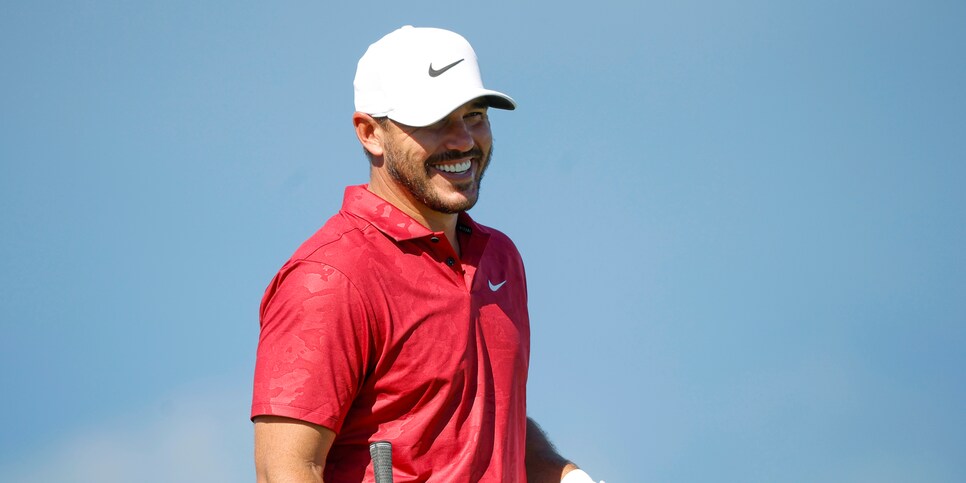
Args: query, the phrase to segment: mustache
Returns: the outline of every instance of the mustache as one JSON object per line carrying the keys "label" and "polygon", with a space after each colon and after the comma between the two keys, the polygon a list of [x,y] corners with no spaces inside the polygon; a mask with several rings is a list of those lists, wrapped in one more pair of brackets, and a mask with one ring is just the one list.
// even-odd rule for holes
{"label": "mustache", "polygon": [[427,164],[434,164],[468,157],[483,158],[483,151],[478,146],[464,152],[456,150],[448,151],[431,156],[426,160]]}

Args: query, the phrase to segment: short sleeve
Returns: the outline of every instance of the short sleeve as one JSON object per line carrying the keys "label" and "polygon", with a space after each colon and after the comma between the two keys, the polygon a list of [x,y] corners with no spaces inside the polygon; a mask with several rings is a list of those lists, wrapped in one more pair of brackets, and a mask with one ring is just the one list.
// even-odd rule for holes
{"label": "short sleeve", "polygon": [[257,352],[251,417],[269,415],[288,417],[324,426],[338,432],[350,407],[364,380],[369,348],[368,316],[363,298],[345,275],[330,266],[318,262],[296,261],[283,268],[267,289],[261,305],[260,316],[261,329]]}

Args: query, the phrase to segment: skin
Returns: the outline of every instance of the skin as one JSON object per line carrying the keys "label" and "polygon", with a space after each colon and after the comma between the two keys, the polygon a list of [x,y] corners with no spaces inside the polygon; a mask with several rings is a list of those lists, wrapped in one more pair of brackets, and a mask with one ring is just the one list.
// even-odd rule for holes
{"label": "skin", "polygon": [[[260,416],[255,418],[255,464],[258,483],[321,483],[326,457],[337,434],[330,429],[302,421],[274,416]],[[528,483],[559,483],[566,474],[578,468],[575,464],[560,456],[536,422],[528,417],[526,439],[525,462]]]}
{"label": "skin", "polygon": [[[423,127],[408,126],[389,120],[381,120],[357,111],[352,118],[359,141],[370,154],[370,177],[369,190],[394,205],[431,230],[443,233],[459,255],[460,251],[456,235],[457,214],[472,207],[478,199],[481,180],[492,153],[492,138],[486,105],[479,99],[460,106],[439,122]],[[258,483],[321,483],[325,461],[336,435],[331,429],[306,422],[274,416],[255,417],[255,464]],[[525,458],[528,482],[559,482],[564,475],[577,467],[559,455],[537,424],[528,417]],[[439,168],[470,162],[469,168],[462,173],[447,173]]]}
{"label": "skin", "polygon": [[[460,253],[455,234],[458,213],[469,209],[476,203],[483,174],[488,165],[492,147],[492,137],[486,105],[480,101],[471,101],[456,109],[440,121],[425,127],[406,126],[391,120],[381,122],[365,113],[356,112],[352,117],[358,139],[371,156],[369,190],[392,204],[431,230],[444,233],[452,246]],[[448,173],[438,168],[445,166],[455,166],[464,162],[470,162],[470,168],[463,173]]]}
{"label": "skin", "polygon": [[562,457],[556,450],[543,431],[532,418],[527,418],[527,425],[525,459],[525,464],[528,483],[559,483],[566,474],[578,468],[575,464]]}
{"label": "skin", "polygon": [[323,479],[322,475],[327,455],[335,438],[336,433],[325,427],[298,420],[274,416],[259,416],[254,419],[255,459],[257,483],[321,483]]}

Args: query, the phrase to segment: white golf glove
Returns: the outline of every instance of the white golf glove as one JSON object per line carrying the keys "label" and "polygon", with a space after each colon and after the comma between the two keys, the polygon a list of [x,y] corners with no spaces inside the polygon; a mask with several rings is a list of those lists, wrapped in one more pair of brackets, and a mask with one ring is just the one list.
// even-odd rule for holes
{"label": "white golf glove", "polygon": [[[587,473],[580,469],[576,469],[569,472],[562,478],[561,483],[596,483],[590,477]],[[599,482],[604,483],[604,481]]]}

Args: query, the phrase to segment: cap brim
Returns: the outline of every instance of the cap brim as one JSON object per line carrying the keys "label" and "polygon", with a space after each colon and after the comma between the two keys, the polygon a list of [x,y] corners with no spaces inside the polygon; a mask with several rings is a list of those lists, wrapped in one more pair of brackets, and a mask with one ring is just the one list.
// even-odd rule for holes
{"label": "cap brim", "polygon": [[513,110],[517,107],[515,101],[507,95],[494,91],[494,93],[483,97],[487,100],[488,107],[491,107],[506,110]]}
{"label": "cap brim", "polygon": [[423,104],[410,106],[403,106],[387,113],[387,117],[402,124],[415,127],[423,127],[433,124],[442,119],[461,106],[475,99],[483,98],[489,107],[506,110],[513,110],[517,107],[515,101],[509,96],[500,92],[482,88],[464,91],[444,99],[436,98],[432,105]]}

